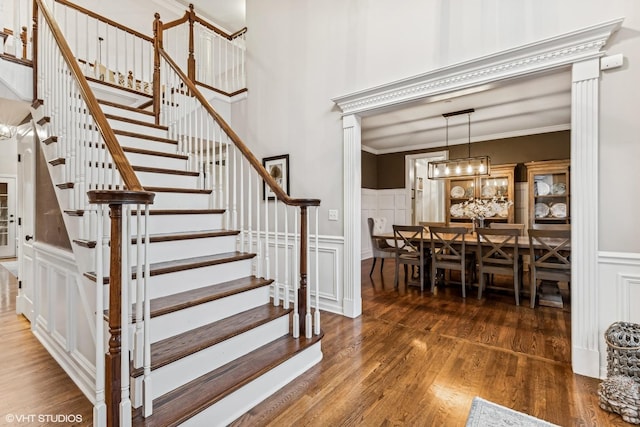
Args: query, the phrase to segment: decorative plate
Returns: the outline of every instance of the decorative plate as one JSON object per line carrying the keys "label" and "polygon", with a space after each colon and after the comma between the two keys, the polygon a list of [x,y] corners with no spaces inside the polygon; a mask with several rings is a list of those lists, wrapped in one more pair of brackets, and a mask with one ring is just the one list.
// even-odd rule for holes
{"label": "decorative plate", "polygon": [[462,206],[462,204],[455,204],[450,207],[450,213],[452,217],[459,218],[464,216],[464,210]]}
{"label": "decorative plate", "polygon": [[465,191],[465,198],[470,198],[474,197],[474,187],[472,186],[468,187],[467,187]]}
{"label": "decorative plate", "polygon": [[548,216],[550,211],[550,209],[548,205],[544,203],[536,203],[535,206],[534,211],[536,219],[537,218],[543,218]]}
{"label": "decorative plate", "polygon": [[552,186],[552,194],[557,195],[564,195],[566,192],[566,184],[564,183],[557,183]]}
{"label": "decorative plate", "polygon": [[535,194],[539,196],[549,195],[551,191],[551,190],[550,186],[546,183],[542,181],[535,181]]}
{"label": "decorative plate", "polygon": [[485,185],[482,189],[482,197],[492,197],[496,196],[497,192],[497,190],[496,186],[490,185]]}
{"label": "decorative plate", "polygon": [[465,194],[465,191],[463,187],[459,186],[456,186],[451,189],[450,194],[452,198],[463,198]]}
{"label": "decorative plate", "polygon": [[550,207],[551,216],[558,218],[566,218],[567,214],[567,207],[565,203],[555,203]]}

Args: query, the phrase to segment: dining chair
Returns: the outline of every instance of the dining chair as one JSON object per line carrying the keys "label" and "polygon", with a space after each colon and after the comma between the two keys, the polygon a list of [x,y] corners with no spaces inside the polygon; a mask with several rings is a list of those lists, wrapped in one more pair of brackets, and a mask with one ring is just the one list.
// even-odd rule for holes
{"label": "dining chair", "polygon": [[386,222],[386,218],[382,217],[378,218],[370,218],[367,219],[373,257],[373,262],[369,276],[371,277],[375,267],[377,258],[381,259],[380,273],[382,273],[385,258],[395,258],[396,248],[388,243],[386,239],[374,237],[375,235],[380,235],[385,232]]}
{"label": "dining chair", "polygon": [[530,256],[531,284],[531,308],[535,307],[537,287],[537,280],[565,281],[570,283],[571,279],[571,265],[570,252],[571,230],[548,230],[528,229]]}
{"label": "dining chair", "polygon": [[503,230],[508,229],[515,229],[520,231],[520,236],[524,236],[525,224],[521,223],[508,223],[492,222],[489,224],[489,228],[494,229],[499,229]]}
{"label": "dining chair", "polygon": [[395,257],[396,261],[394,282],[394,286],[398,288],[399,276],[399,266],[404,264],[405,276],[405,280],[409,285],[408,276],[408,265],[412,265],[412,272],[415,265],[419,267],[419,282],[421,291],[424,291],[424,279],[425,271],[428,271],[429,258],[425,253],[425,235],[426,231],[424,227],[420,225],[393,225],[395,246]]}
{"label": "dining chair", "polygon": [[436,277],[437,269],[457,270],[461,272],[462,297],[466,299],[466,281],[467,271],[470,271],[473,264],[473,254],[467,254],[465,235],[469,233],[470,229],[464,226],[452,227],[429,227],[430,234],[431,262],[431,291],[435,293]]}
{"label": "dining chair", "polygon": [[519,238],[522,234],[522,229],[517,228],[476,228],[478,251],[479,280],[478,293],[478,299],[482,299],[482,293],[485,287],[485,274],[491,275],[495,274],[508,275],[513,276],[513,281],[516,305],[520,305],[520,286],[522,282],[522,261],[519,255]]}

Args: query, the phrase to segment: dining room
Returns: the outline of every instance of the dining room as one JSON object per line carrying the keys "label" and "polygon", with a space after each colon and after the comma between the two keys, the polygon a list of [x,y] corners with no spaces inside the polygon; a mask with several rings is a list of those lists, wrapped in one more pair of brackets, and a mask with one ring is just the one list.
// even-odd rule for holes
{"label": "dining room", "polygon": [[[569,280],[554,281],[553,286],[545,281],[531,287],[532,262],[529,252],[529,228],[571,228],[571,79],[567,70],[538,77],[535,90],[530,80],[523,80],[486,92],[457,96],[441,101],[417,103],[394,113],[395,123],[389,114],[363,119],[361,164],[362,184],[362,260],[374,255],[366,218],[383,218],[385,224],[379,233],[392,237],[394,225],[437,225],[469,228],[471,240],[475,239],[475,228],[521,226],[520,244],[521,280],[518,293],[533,306],[540,305],[562,308],[570,304]],[[470,280],[474,290],[479,288],[478,259],[476,255]],[[472,162],[481,162],[485,170],[472,170]],[[447,277],[457,277],[455,273],[448,273]],[[475,251],[479,246],[469,245]],[[391,238],[386,244],[394,245]]]}

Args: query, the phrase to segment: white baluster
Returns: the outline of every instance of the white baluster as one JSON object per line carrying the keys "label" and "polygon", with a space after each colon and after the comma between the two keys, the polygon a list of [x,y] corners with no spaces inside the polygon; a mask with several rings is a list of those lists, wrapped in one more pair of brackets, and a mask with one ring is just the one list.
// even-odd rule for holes
{"label": "white baluster", "polygon": [[151,368],[150,317],[150,296],[149,283],[150,271],[149,248],[149,204],[145,205],[145,216],[144,227],[145,233],[144,242],[144,279],[143,283],[144,291],[144,377],[143,381],[144,409],[144,416],[147,417],[151,415],[153,410],[152,401]]}
{"label": "white baluster", "polygon": [[[298,239],[294,237],[294,245],[293,251],[294,269],[293,285],[292,283],[294,302],[293,327],[293,338],[299,338],[300,334],[299,321],[299,309],[298,292],[297,292],[299,285],[300,270],[299,269],[299,248]],[[295,208],[296,213],[294,216],[294,230],[298,230],[298,219],[300,215],[300,208]]]}
{"label": "white baluster", "polygon": [[[311,303],[311,287],[309,283],[310,279],[310,248],[310,241],[309,228],[310,230],[309,220],[307,220],[306,238],[307,242],[306,246],[307,250],[307,257],[306,255],[307,263],[306,267],[307,279],[307,288],[305,296],[306,300],[305,328],[305,338],[311,338],[312,334],[312,326]],[[307,209],[307,214],[309,218],[309,216],[308,207]]]}
{"label": "white baluster", "polygon": [[314,285],[315,299],[314,324],[315,328],[314,331],[315,335],[320,335],[320,312],[319,307],[320,303],[319,298],[319,207],[315,207],[315,274],[315,281]]}
{"label": "white baluster", "polygon": [[95,325],[95,366],[96,370],[95,385],[95,402],[93,410],[93,418],[95,426],[106,426],[105,381],[105,358],[104,335],[104,298],[103,279],[104,275],[103,266],[103,251],[107,242],[103,230],[106,205],[97,205],[96,212],[97,217],[96,226],[97,230],[96,239],[95,269],[96,273]]}
{"label": "white baluster", "polygon": [[121,299],[121,323],[122,327],[121,334],[121,370],[120,374],[121,378],[121,397],[119,409],[120,421],[120,425],[126,427],[131,426],[131,403],[129,394],[130,344],[130,317],[129,313],[131,276],[129,252],[131,241],[129,229],[130,229],[130,210],[128,206],[123,205],[122,226],[122,234],[121,279],[122,286]]}

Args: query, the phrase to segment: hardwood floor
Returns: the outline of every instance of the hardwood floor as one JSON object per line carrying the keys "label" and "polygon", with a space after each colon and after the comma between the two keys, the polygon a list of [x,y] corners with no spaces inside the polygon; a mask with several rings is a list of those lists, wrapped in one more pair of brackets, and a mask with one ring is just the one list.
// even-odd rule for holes
{"label": "hardwood floor", "polygon": [[0,426],[92,426],[92,405],[59,365],[50,355],[31,332],[29,321],[21,315],[16,315],[15,306],[17,291],[17,281],[4,267],[0,266],[0,335],[2,342],[0,349]]}
{"label": "hardwood floor", "polygon": [[[440,287],[436,296],[412,287],[406,289],[401,283],[399,291],[393,290],[393,261],[387,261],[382,277],[377,266],[372,280],[367,276],[372,262],[368,260],[362,263],[363,315],[355,320],[328,313],[322,315],[324,336],[322,362],[237,420],[233,426],[429,426],[433,425],[464,426],[474,395],[564,426],[627,426],[618,416],[598,408],[597,380],[572,374],[570,364],[570,310],[544,307],[529,308],[525,297],[520,307],[515,307],[512,294],[491,291],[480,302],[472,291],[465,300],[461,299],[459,286]],[[0,266],[0,331],[3,341],[0,351],[0,425],[48,425],[40,423],[7,423],[6,414],[80,414],[83,421],[75,425],[91,425],[91,404],[29,331],[29,323],[15,312],[16,281]]]}
{"label": "hardwood floor", "polygon": [[371,260],[362,263],[363,315],[355,320],[323,312],[322,319],[324,360],[304,376],[295,380],[235,422],[235,426],[464,426],[473,397],[477,396],[563,426],[626,426],[619,416],[601,410],[598,406],[597,388],[599,380],[572,374],[570,363],[570,310],[545,307],[528,308],[528,297],[517,308],[512,293],[491,291],[479,302],[475,288],[463,301],[459,285],[439,288],[437,296],[401,285],[399,292],[393,289],[394,262],[387,261],[382,277],[377,266],[372,279],[368,276]]}

